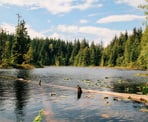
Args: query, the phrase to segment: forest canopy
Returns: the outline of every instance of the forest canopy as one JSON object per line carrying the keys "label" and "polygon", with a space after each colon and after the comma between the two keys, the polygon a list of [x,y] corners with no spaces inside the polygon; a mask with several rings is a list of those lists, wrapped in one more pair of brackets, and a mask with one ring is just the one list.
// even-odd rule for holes
{"label": "forest canopy", "polygon": [[30,39],[30,38],[27,32],[27,28],[25,26],[25,20],[21,20],[16,27],[16,34],[10,34],[6,33],[2,28],[0,34],[0,66],[3,67],[11,67],[9,66],[15,67],[27,64],[41,67],[44,66],[56,65],[57,66],[109,66],[113,67],[117,66],[122,67],[137,68],[144,69],[148,69],[148,29],[147,25],[144,33],[141,28],[138,29],[134,28],[132,34],[129,35],[127,32],[121,33],[119,37],[115,36],[107,47],[103,47],[102,43],[96,45],[93,41],[90,45],[86,39],[81,40],[75,40],[74,42],[66,41],[59,39],[45,38],[47,39],[38,38]]}
{"label": "forest canopy", "polygon": [[3,68],[15,67],[16,68],[22,68],[27,66],[31,66],[40,67],[53,65],[60,66],[95,66],[122,67],[142,69],[148,69],[148,24],[147,26],[148,13],[147,11],[148,5],[144,5],[139,7],[144,9],[146,17],[145,31],[140,28],[133,28],[132,34],[125,33],[121,33],[119,37],[115,36],[107,47],[103,47],[102,43],[96,45],[93,41],[90,45],[85,38],[82,40],[77,39],[72,42],[59,39],[47,38],[45,39],[41,38],[37,38],[31,39],[27,31],[26,24],[24,20],[19,20],[17,25],[15,34],[10,34],[5,31],[0,27],[0,67]]}

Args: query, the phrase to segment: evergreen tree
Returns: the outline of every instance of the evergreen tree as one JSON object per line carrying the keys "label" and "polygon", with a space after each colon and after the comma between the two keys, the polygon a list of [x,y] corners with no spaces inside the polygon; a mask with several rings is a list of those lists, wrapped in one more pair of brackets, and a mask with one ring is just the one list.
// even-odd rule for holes
{"label": "evergreen tree", "polygon": [[6,34],[4,30],[2,28],[0,31],[0,64],[2,64],[2,61],[4,56],[5,44],[6,39],[5,36]]}
{"label": "evergreen tree", "polygon": [[96,64],[96,51],[94,42],[92,42],[90,48],[90,65],[95,66]]}
{"label": "evergreen tree", "polygon": [[[100,44],[96,44],[95,47],[95,57],[94,61],[95,59],[94,64],[96,66],[100,66],[101,64],[101,59],[103,50],[103,46],[102,41]],[[91,57],[91,54],[90,55]]]}
{"label": "evergreen tree", "polygon": [[115,35],[115,39],[114,37],[113,41],[110,46],[109,49],[108,56],[109,54],[108,66],[115,66],[116,65],[116,61],[118,54],[118,48],[117,50],[118,46],[118,41],[119,41],[117,37]]}
{"label": "evergreen tree", "polygon": [[124,58],[124,65],[127,66],[128,66],[131,60],[130,57],[131,50],[130,47],[132,43],[131,44],[131,39],[132,37],[130,35],[125,44]]}
{"label": "evergreen tree", "polygon": [[31,64],[31,62],[33,59],[32,54],[33,50],[31,46],[30,46],[28,51],[25,55],[24,53],[24,59],[25,59],[24,63],[29,64]]}
{"label": "evergreen tree", "polygon": [[118,40],[119,40],[118,43],[118,47],[117,52],[118,50],[118,55],[116,61],[116,65],[119,66],[124,66],[125,64],[124,60],[125,46],[126,42],[128,38],[128,35],[126,31],[125,34],[121,33]]}
{"label": "evergreen tree", "polygon": [[9,66],[11,58],[10,59],[11,55],[9,47],[10,49],[10,42],[8,41],[5,42],[5,47],[3,51],[2,65],[4,67],[5,67]]}
{"label": "evergreen tree", "polygon": [[138,61],[137,61],[140,66],[141,67],[145,69],[148,69],[148,26],[147,26],[144,33],[143,33],[141,45],[141,52],[139,56]]}
{"label": "evergreen tree", "polygon": [[87,47],[85,47],[82,53],[81,65],[84,66],[89,66],[90,64],[90,57],[89,48]]}
{"label": "evergreen tree", "polygon": [[13,44],[13,50],[12,48],[14,60],[14,64],[23,64],[21,63],[25,62],[25,56],[27,53],[29,49],[30,43],[30,39],[27,32],[27,28],[25,26],[25,21],[23,20],[19,22],[16,28],[16,32]]}
{"label": "evergreen tree", "polygon": [[85,38],[81,41],[75,39],[74,43],[68,41],[66,42],[60,39],[51,39],[35,38],[31,40],[28,35],[24,20],[18,20],[18,24],[16,27],[16,34],[14,35],[10,35],[6,33],[3,29],[1,29],[0,34],[0,63],[1,67],[5,67],[14,64],[14,65],[26,63],[24,64],[34,64],[35,66],[54,65],[62,65],[66,66],[70,65],[83,66],[90,66],[88,65],[97,66],[127,66],[147,69],[148,67],[148,27],[147,25],[144,33],[142,33],[142,28],[138,29],[134,28],[132,33],[130,36],[126,31],[125,34],[121,33],[119,37],[115,36],[111,43],[106,47],[103,47],[102,44],[97,45],[93,42],[89,45]]}
{"label": "evergreen tree", "polygon": [[42,61],[44,56],[41,54],[43,54],[44,46],[44,42],[43,44],[44,40],[42,39],[40,39],[36,38],[32,40],[31,43],[32,49],[33,49],[32,53],[33,61],[32,59],[32,64],[42,67],[43,66],[43,62]]}
{"label": "evergreen tree", "polygon": [[73,45],[73,49],[70,57],[70,65],[77,65],[77,59],[76,58],[78,53],[80,49],[80,41],[79,40],[75,40]]}
{"label": "evergreen tree", "polygon": [[139,56],[138,61],[137,61],[140,66],[141,67],[145,69],[148,69],[148,22],[147,24],[148,20],[148,0],[145,0],[146,4],[144,5],[139,6],[143,9],[144,9],[144,12],[146,16],[146,22],[145,20],[146,24],[146,27],[144,32],[142,36],[142,41],[140,47],[141,45],[141,52]]}

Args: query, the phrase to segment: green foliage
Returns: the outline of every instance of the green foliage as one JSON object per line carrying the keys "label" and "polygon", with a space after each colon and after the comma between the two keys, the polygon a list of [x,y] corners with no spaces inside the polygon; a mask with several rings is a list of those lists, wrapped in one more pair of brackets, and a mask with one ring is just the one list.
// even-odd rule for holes
{"label": "green foliage", "polygon": [[114,89],[120,92],[129,93],[133,93],[140,94],[138,93],[144,94],[148,94],[148,84],[146,83],[133,83],[122,81],[119,80],[118,83],[114,84]]}
{"label": "green foliage", "polygon": [[9,67],[12,63],[13,59],[11,54],[12,42],[14,38],[14,36],[12,35],[7,34],[3,29],[1,30],[0,28],[0,63],[1,67],[5,67],[5,68]]}
{"label": "green foliage", "polygon": [[[114,36],[116,37],[112,40],[111,44],[106,47],[103,52],[102,56],[101,65],[104,66],[120,66],[124,67],[139,68],[139,66],[137,62],[140,55],[142,46],[141,45],[142,42],[141,41],[143,36],[142,34],[142,30],[141,28],[139,29],[134,28],[133,31],[133,32],[130,36],[126,31],[125,34],[121,33],[119,37]],[[146,60],[146,57],[145,58]]]}
{"label": "green foliage", "polygon": [[43,118],[43,112],[45,111],[41,110],[40,110],[38,114],[34,119],[33,122],[41,122]]}
{"label": "green foliage", "polygon": [[129,35],[127,32],[121,33],[119,37],[115,36],[112,41],[107,47],[102,47],[102,43],[97,45],[93,41],[90,45],[85,38],[81,41],[79,40],[75,40],[74,43],[64,41],[60,39],[47,39],[49,38],[43,39],[35,38],[31,40],[27,33],[27,29],[25,26],[25,20],[20,20],[20,16],[18,14],[18,24],[16,27],[16,31],[15,35],[7,34],[4,30],[0,28],[0,67],[11,67],[9,66],[18,67],[32,67],[31,63],[32,64],[38,67],[42,67],[45,65],[56,65],[60,66],[62,65],[66,66],[70,65],[81,66],[115,66],[126,67],[137,68],[148,69],[148,28],[147,24],[148,16],[148,0],[146,0],[146,4],[139,7],[145,11],[146,19],[146,27],[144,32],[142,32],[142,28],[138,29],[134,28],[133,33]]}
{"label": "green foliage", "polygon": [[148,86],[143,86],[142,89],[142,93],[144,94],[148,94]]}
{"label": "green foliage", "polygon": [[16,67],[24,65],[26,67],[24,64],[32,64],[36,66],[37,67],[42,67],[45,65],[55,65],[59,66],[63,65],[66,66],[70,65],[81,66],[117,66],[137,68],[142,68],[147,69],[148,67],[148,44],[147,40],[148,36],[148,27],[143,34],[141,28],[139,29],[134,28],[132,35],[128,35],[127,31],[125,34],[121,33],[119,37],[115,37],[112,41],[107,47],[103,48],[102,43],[100,44],[94,44],[94,42],[93,42],[89,45],[87,41],[85,39],[81,41],[77,40],[76,39],[74,43],[70,42],[66,42],[62,40],[58,39],[40,39],[36,38],[31,40],[28,36],[25,27],[24,22],[22,26],[23,30],[21,30],[21,35],[20,33],[16,34],[15,36],[6,34],[3,30],[0,34],[0,42],[3,46],[0,45],[0,54],[1,52],[0,59],[0,63],[1,67],[7,67],[12,66]]}
{"label": "green foliage", "polygon": [[14,63],[17,64],[22,64],[25,60],[25,56],[27,53],[29,49],[30,43],[30,39],[28,35],[26,30],[27,28],[25,26],[25,21],[23,20],[19,23],[18,24],[16,28],[16,32],[13,44],[12,51],[14,59]]}
{"label": "green foliage", "polygon": [[148,0],[145,0],[146,3],[143,5],[139,5],[139,9],[140,8],[144,10],[144,14],[146,15],[145,22],[142,23],[147,26],[148,22],[147,24],[148,18]]}
{"label": "green foliage", "polygon": [[0,67],[8,67],[12,66],[17,68],[21,68],[32,67],[32,65],[39,67],[47,66],[52,65],[63,66],[61,65],[67,66],[71,65],[78,66],[108,66],[115,67],[113,66],[126,67],[137,68],[148,69],[148,26],[143,33],[141,28],[139,29],[134,28],[133,33],[129,35],[127,32],[121,33],[119,37],[115,36],[112,41],[107,47],[103,47],[102,43],[95,45],[93,41],[90,45],[86,39],[81,40],[76,40],[73,42],[66,41],[59,39],[51,39],[45,38],[47,39],[38,38],[30,39],[27,33],[27,29],[24,21],[19,21],[17,26],[15,35],[10,35],[6,33],[3,29],[0,32]]}
{"label": "green foliage", "polygon": [[140,67],[144,69],[148,69],[148,26],[147,26],[144,33],[143,33],[141,45],[141,51],[139,57],[137,61]]}

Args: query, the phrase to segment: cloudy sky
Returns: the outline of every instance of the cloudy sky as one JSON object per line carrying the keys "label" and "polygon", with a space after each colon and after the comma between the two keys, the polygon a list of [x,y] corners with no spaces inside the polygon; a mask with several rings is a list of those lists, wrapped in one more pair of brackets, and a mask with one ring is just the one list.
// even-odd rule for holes
{"label": "cloudy sky", "polygon": [[101,40],[104,45],[108,45],[115,35],[118,35],[126,30],[131,33],[134,27],[143,27],[142,23],[144,22],[145,18],[143,10],[139,9],[138,5],[144,4],[144,0],[0,0],[0,28],[4,28],[7,32],[11,33],[15,32],[15,27],[17,24],[17,13],[21,15],[21,19],[25,19],[29,34],[32,38],[37,37],[62,38],[61,39],[73,41],[75,39],[81,39],[85,38],[91,42],[92,41],[98,44]]}

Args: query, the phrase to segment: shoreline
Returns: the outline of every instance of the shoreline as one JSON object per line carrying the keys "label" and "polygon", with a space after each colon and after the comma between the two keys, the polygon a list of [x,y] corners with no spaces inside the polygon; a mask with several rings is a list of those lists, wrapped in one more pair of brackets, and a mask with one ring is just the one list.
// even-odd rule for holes
{"label": "shoreline", "polygon": [[79,67],[84,68],[88,67],[92,68],[90,67],[95,68],[110,68],[124,70],[135,70],[148,71],[148,69],[144,69],[136,67],[131,67],[117,66],[112,66],[114,67],[108,66],[90,66],[92,65],[88,66],[80,66],[70,65],[66,66],[62,65],[61,66],[53,65],[41,66],[30,64],[21,64],[23,65],[18,65],[14,66],[10,65],[6,66],[1,66],[0,64],[0,69],[29,69],[27,70],[37,68],[53,67]]}

